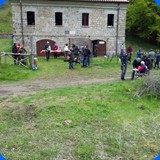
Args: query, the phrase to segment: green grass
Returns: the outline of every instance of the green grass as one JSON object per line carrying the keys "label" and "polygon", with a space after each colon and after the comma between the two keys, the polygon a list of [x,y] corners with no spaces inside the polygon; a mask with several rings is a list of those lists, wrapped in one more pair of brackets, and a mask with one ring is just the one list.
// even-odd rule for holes
{"label": "green grass", "polygon": [[78,77],[82,76],[82,80],[85,80],[89,78],[107,78],[105,77],[111,78],[114,74],[118,78],[120,62],[118,62],[116,58],[111,62],[110,63],[108,59],[102,57],[100,58],[95,58],[91,59],[91,65],[90,67],[86,69],[82,68],[80,64],[74,65],[75,71],[74,69],[71,73],[69,69],[68,71],[68,63],[63,61],[63,57],[58,57],[60,58],[54,59],[52,56],[50,59],[50,63],[46,62],[45,57],[38,57],[38,70],[34,71],[29,68],[28,69],[20,65],[13,65],[13,61],[11,58],[11,56],[7,56],[7,64],[5,64],[5,60],[3,56],[1,60],[0,73],[0,81],[13,81],[36,78],[38,79],[43,77],[43,79],[48,78],[46,79],[56,78],[60,78],[63,80],[67,79],[68,77],[72,77],[72,74],[77,74]]}
{"label": "green grass", "polygon": [[11,52],[12,50],[13,40],[9,38],[10,39],[4,38],[0,38],[0,52]]}
{"label": "green grass", "polygon": [[142,52],[147,53],[148,53],[150,49],[152,49],[156,51],[157,50],[159,50],[159,46],[158,46],[151,44],[143,39],[133,36],[127,36],[126,39],[126,46],[127,48],[130,44],[131,48],[132,46],[134,50],[134,53],[136,53],[140,47],[142,50]]}
{"label": "green grass", "polygon": [[5,2],[0,9],[0,33],[8,33],[12,34],[13,30],[12,32],[13,29],[12,20],[12,11],[10,3],[6,2]]}
{"label": "green grass", "polygon": [[[160,117],[158,113],[160,112],[160,107],[157,100],[153,98],[149,100],[145,97],[138,98],[134,96],[136,89],[136,83],[141,83],[141,79],[136,81],[127,81],[124,83],[117,81],[79,87],[68,87],[39,91],[37,94],[25,96],[20,96],[13,98],[7,98],[0,101],[1,105],[0,110],[1,114],[0,119],[1,123],[0,128],[1,143],[0,144],[1,151],[7,158],[20,160],[23,159],[41,159],[45,160],[58,158],[63,159],[73,159],[77,160],[88,159],[86,160],[95,159],[110,159],[140,159],[142,160],[155,158],[158,153],[160,148],[159,139],[160,138],[159,131],[160,133],[159,125]],[[68,125],[64,124],[66,120],[70,120],[72,122]]]}
{"label": "green grass", "polygon": [[[5,65],[2,57],[0,68],[0,81],[5,82],[20,81],[20,82],[33,80],[51,80],[55,83],[62,81],[67,82],[74,77],[78,77],[75,80],[110,79],[115,77],[115,81],[104,82],[91,85],[73,86],[39,90],[35,93],[24,95],[4,96],[0,97],[0,151],[7,159],[26,160],[49,160],[53,159],[82,160],[115,160],[119,159],[130,160],[141,160],[152,159],[156,157],[160,150],[160,146],[159,142],[160,136],[159,116],[160,110],[159,100],[153,95],[151,96],[145,95],[141,97],[136,97],[135,94],[137,90],[141,85],[144,79],[137,79],[133,81],[120,81],[120,64],[115,57],[111,62],[107,59],[103,57],[98,57],[91,60],[91,66],[87,68],[82,68],[80,64],[74,65],[74,70],[68,70],[68,63],[63,62],[62,56],[56,59],[51,57],[50,62],[46,62],[45,57],[38,57],[38,70],[34,71],[23,67],[19,65],[13,65],[13,60],[8,57]],[[0,51],[10,52],[12,41],[8,39],[0,39]],[[128,78],[131,73],[131,64],[129,64],[127,71]],[[152,70],[153,73],[158,74],[158,71]],[[136,48],[135,43],[130,43]]]}

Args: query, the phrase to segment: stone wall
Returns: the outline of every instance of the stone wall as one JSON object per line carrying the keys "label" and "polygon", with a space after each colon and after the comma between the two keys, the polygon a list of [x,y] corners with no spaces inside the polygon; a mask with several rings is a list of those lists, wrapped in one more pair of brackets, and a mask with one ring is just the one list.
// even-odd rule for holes
{"label": "stone wall", "polygon": [[[98,39],[103,40],[107,42],[107,50],[112,51],[116,51],[116,38],[118,38],[118,49],[120,44],[125,42],[125,34],[126,16],[126,12],[127,4],[120,4],[120,6],[115,3],[103,3],[103,5],[100,3],[91,3],[82,2],[84,3],[72,2],[67,1],[62,3],[58,1],[53,1],[48,4],[46,0],[46,3],[42,2],[38,3],[30,2],[31,3],[23,2],[22,6],[23,28],[21,24],[21,12],[19,3],[12,3],[13,19],[13,24],[14,32],[13,34],[14,38],[14,42],[21,43],[22,41],[22,27],[23,29],[24,41],[24,45],[28,51],[32,51],[32,52],[36,53],[36,42],[42,39],[50,39],[56,42],[61,50],[62,48],[63,50],[64,44],[69,43],[69,38],[89,38],[90,40],[94,40]],[[35,25],[27,25],[27,11],[35,11]],[[63,12],[63,26],[55,26],[55,12]],[[82,26],[82,13],[89,13],[89,26],[87,27]],[[107,14],[114,14],[114,27],[107,27]],[[120,7],[119,14],[119,24],[117,24],[117,16],[119,7]],[[117,31],[117,25],[118,27],[118,34]]]}

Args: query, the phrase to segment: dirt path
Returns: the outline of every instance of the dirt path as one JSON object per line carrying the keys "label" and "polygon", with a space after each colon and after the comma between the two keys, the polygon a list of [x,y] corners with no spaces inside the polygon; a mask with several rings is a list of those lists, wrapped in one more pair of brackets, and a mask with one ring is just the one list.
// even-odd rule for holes
{"label": "dirt path", "polygon": [[70,86],[79,86],[92,84],[96,83],[112,81],[116,79],[118,79],[118,77],[116,78],[96,79],[87,79],[85,80],[75,74],[76,75],[72,75],[72,77],[70,77],[63,79],[63,81],[59,79],[54,79],[50,78],[46,80],[47,79],[40,78],[42,79],[37,79],[15,82],[4,82],[0,83],[0,97],[10,95],[14,96],[19,95],[34,94],[39,90],[44,89],[61,87]]}

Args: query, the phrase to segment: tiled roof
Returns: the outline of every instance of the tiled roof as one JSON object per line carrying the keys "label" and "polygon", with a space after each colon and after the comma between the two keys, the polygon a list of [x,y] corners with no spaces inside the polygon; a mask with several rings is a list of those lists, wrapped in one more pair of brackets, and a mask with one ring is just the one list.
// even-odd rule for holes
{"label": "tiled roof", "polygon": [[129,3],[129,1],[127,0],[71,0],[74,1],[80,1],[93,2],[116,2],[125,3]]}

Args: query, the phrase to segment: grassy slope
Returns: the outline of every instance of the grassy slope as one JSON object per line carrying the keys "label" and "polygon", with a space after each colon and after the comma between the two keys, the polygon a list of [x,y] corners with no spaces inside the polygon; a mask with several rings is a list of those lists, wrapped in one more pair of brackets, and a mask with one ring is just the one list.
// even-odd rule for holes
{"label": "grassy slope", "polygon": [[[141,83],[143,79],[137,79],[134,81],[121,81],[117,80],[112,82],[85,86],[81,87],[67,87],[43,90],[39,91],[35,94],[24,96],[4,96],[0,98],[0,122],[0,147],[2,152],[6,158],[19,160],[26,159],[30,160],[35,159],[43,160],[54,159],[80,160],[85,159],[109,160],[126,159],[143,160],[155,158],[160,149],[159,140],[160,137],[159,132],[160,110],[159,101],[153,96],[146,96],[139,98],[134,96],[136,91]],[[120,65],[115,59],[111,62],[104,58],[97,58],[93,59],[91,67],[84,69],[79,65],[75,66],[75,71],[68,70],[68,64],[63,62],[62,58],[54,59],[52,57],[48,64],[43,57],[38,60],[39,68],[36,72],[24,68],[20,66],[9,66],[2,68],[8,72],[8,80],[10,81],[17,78],[16,75],[20,76],[25,75],[29,78],[35,78],[53,79],[54,84],[54,78],[62,80],[72,78],[72,74],[76,74],[84,79],[94,78],[119,77],[120,71]],[[65,123],[66,120],[71,120],[71,124],[67,125]],[[127,73],[130,75],[130,68]],[[5,75],[6,71],[1,74]],[[23,77],[18,77],[18,80]]]}
{"label": "grassy slope", "polygon": [[8,33],[12,34],[12,13],[11,6],[9,2],[5,2],[7,3],[4,3],[0,9],[0,33]]}
{"label": "grassy slope", "polygon": [[[108,83],[103,83],[80,87],[68,87],[53,89],[49,89],[41,91],[33,95],[13,97],[5,97],[0,99],[1,106],[0,109],[1,114],[0,119],[1,123],[0,128],[0,145],[1,151],[7,158],[20,160],[25,159],[37,159],[41,160],[56,159],[78,160],[87,159],[109,160],[126,159],[143,160],[155,158],[160,149],[159,138],[160,129],[159,127],[160,115],[159,117],[160,107],[157,100],[153,97],[144,97],[140,98],[134,97],[136,89],[135,87],[142,80],[138,80],[132,81],[121,82],[117,81]],[[67,120],[72,120],[68,126],[65,122]]]}

